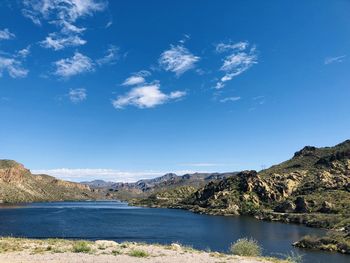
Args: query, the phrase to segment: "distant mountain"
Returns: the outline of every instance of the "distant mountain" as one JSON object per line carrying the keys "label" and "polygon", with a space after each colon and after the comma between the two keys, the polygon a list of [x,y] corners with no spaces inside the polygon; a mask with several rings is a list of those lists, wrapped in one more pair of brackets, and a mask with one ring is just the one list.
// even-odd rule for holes
{"label": "distant mountain", "polygon": [[95,189],[108,188],[114,185],[116,183],[102,180],[94,180],[92,181],[87,181],[81,182],[81,184],[89,186],[90,188]]}
{"label": "distant mountain", "polygon": [[234,175],[238,173],[232,172],[234,173],[201,173],[187,174],[180,176],[173,173],[169,173],[157,178],[140,180],[134,183],[120,183],[106,182],[102,180],[97,180],[89,182],[83,182],[81,183],[87,185],[96,190],[102,192],[104,191],[108,198],[127,199],[139,197],[145,197],[157,192],[176,188],[182,186],[190,186],[194,189],[197,189],[201,187],[210,182],[215,181],[229,177]]}
{"label": "distant mountain", "polygon": [[88,186],[77,183],[70,182],[57,179],[51,176],[42,174],[37,176],[33,174],[21,164],[11,160],[0,160],[0,202],[3,203],[7,202],[10,203],[24,202],[43,201],[54,201],[77,200],[84,200],[97,198],[97,194],[92,191]]}
{"label": "distant mountain", "polygon": [[167,190],[152,194],[148,198],[141,200],[133,200],[134,204],[153,206],[185,208],[202,213],[226,215],[241,214],[250,214],[262,219],[301,223],[316,227],[350,229],[350,139],[333,147],[316,148],[310,145],[295,153],[292,159],[259,172],[253,171],[244,171],[229,177],[209,183],[199,189],[193,189],[184,187]]}

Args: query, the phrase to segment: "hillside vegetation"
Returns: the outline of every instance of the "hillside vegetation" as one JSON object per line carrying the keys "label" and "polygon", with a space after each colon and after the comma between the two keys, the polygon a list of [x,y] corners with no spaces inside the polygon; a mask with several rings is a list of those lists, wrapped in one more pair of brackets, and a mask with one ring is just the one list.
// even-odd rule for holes
{"label": "hillside vegetation", "polygon": [[60,180],[47,175],[34,175],[27,169],[23,165],[12,160],[0,160],[0,203],[7,203],[29,202],[38,201],[53,201],[76,200],[82,200],[93,199],[97,197],[96,193],[92,192],[89,187],[81,184]]}
{"label": "hillside vegetation", "polygon": [[[244,171],[232,176],[218,181],[212,182],[197,190],[188,188],[166,190],[152,195],[142,200],[133,200],[133,204],[152,206],[173,207],[188,209],[195,212],[220,215],[254,215],[257,219],[272,220],[304,224],[314,227],[320,227],[337,230],[346,233],[342,236],[348,241],[350,233],[350,139],[333,147],[316,148],[311,146],[307,146],[295,153],[292,159],[259,172],[253,171]],[[344,250],[350,253],[350,248]]]}

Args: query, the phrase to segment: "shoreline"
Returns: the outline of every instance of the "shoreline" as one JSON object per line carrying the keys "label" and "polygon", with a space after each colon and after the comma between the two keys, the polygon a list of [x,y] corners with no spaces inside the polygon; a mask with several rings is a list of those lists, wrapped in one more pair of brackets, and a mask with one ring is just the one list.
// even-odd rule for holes
{"label": "shoreline", "polygon": [[[295,214],[287,213],[281,213],[266,211],[262,211],[255,214],[245,214],[247,215],[223,213],[224,211],[221,213],[217,211],[208,211],[205,209],[198,210],[190,206],[181,205],[175,206],[166,206],[151,204],[149,205],[133,203],[127,203],[131,206],[154,208],[179,209],[189,211],[193,213],[215,216],[248,216],[255,219],[270,222],[277,222],[285,224],[293,224],[328,231],[324,236],[304,236],[299,240],[291,244],[293,246],[310,250],[317,250],[333,252],[337,252],[343,254],[350,255],[350,239],[349,241],[350,234],[348,234],[343,230],[321,227],[316,224],[311,224],[302,217],[312,217],[316,214],[306,213]],[[295,220],[290,220],[291,218]]]}
{"label": "shoreline", "polygon": [[90,241],[82,240],[54,239],[30,239],[22,238],[2,237],[0,240],[0,262],[23,262],[27,263],[32,262],[39,263],[49,262],[53,263],[74,262],[96,263],[111,262],[121,262],[125,263],[144,262],[156,263],[157,262],[168,262],[173,263],[180,262],[184,263],[201,262],[205,263],[224,262],[251,263],[292,263],[292,259],[280,259],[268,257],[245,257],[216,252],[198,250],[175,243],[168,245],[138,243],[134,242],[126,242],[118,243],[113,241],[105,240]]}

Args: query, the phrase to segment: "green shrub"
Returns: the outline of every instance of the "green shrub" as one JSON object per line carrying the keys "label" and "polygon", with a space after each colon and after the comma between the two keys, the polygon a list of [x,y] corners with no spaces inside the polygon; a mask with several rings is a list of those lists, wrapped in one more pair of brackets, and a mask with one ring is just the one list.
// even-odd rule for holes
{"label": "green shrub", "polygon": [[142,250],[134,250],[130,251],[129,255],[135,257],[148,257],[149,255],[148,253]]}
{"label": "green shrub", "polygon": [[237,240],[236,242],[232,244],[230,250],[232,254],[242,256],[261,256],[262,249],[261,248],[257,241],[253,239],[242,238],[242,239]]}
{"label": "green shrub", "polygon": [[303,261],[303,255],[296,252],[291,251],[290,253],[286,255],[286,259],[288,262],[295,263],[302,263]]}
{"label": "green shrub", "polygon": [[119,255],[123,253],[119,250],[112,250],[112,252],[111,253],[116,256],[117,255]]}
{"label": "green shrub", "polygon": [[87,242],[85,241],[79,241],[75,243],[74,242],[73,248],[73,252],[78,253],[86,253],[91,251],[91,249]]}

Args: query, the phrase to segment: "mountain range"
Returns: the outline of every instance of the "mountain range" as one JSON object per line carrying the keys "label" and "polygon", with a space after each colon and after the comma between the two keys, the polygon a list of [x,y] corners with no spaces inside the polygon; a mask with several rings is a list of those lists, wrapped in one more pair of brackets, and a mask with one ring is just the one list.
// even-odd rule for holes
{"label": "mountain range", "polygon": [[104,194],[109,198],[128,200],[132,198],[144,198],[154,193],[160,192],[165,190],[174,189],[178,187],[185,186],[191,187],[197,189],[204,187],[207,183],[224,179],[236,175],[238,172],[232,172],[230,173],[197,173],[181,175],[177,175],[173,173],[168,173],[160,177],[149,179],[144,179],[133,183],[113,182],[108,182],[101,180],[96,180],[88,182],[82,182],[80,183],[86,185],[93,189]]}

